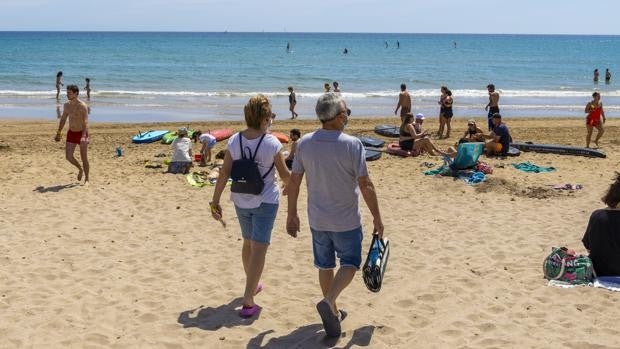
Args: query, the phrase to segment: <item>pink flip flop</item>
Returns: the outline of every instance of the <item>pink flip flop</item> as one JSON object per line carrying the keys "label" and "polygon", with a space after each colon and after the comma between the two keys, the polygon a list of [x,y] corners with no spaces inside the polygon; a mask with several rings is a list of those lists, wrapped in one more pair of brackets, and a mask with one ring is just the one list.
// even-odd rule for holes
{"label": "pink flip flop", "polygon": [[239,312],[239,316],[243,318],[250,318],[254,316],[259,313],[262,308],[259,305],[255,304],[251,307],[243,306]]}

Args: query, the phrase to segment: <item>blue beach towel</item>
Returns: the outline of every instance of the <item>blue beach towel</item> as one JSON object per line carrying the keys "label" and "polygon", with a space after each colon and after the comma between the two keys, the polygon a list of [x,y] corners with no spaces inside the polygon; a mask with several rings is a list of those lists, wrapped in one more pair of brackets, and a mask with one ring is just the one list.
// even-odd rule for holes
{"label": "blue beach towel", "polygon": [[594,287],[604,288],[612,291],[616,291],[620,292],[620,276],[603,276],[596,278],[594,281]]}
{"label": "blue beach towel", "polygon": [[550,172],[555,171],[555,167],[542,167],[534,164],[528,161],[529,162],[517,163],[513,163],[512,166],[517,169],[526,172],[533,173]]}

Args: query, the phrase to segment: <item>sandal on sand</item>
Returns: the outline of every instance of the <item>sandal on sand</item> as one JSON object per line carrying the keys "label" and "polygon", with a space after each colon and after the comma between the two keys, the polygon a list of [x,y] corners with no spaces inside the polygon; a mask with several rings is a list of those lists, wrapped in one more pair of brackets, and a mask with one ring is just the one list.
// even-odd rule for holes
{"label": "sandal on sand", "polygon": [[341,328],[339,318],[333,313],[330,305],[324,300],[321,300],[316,306],[317,311],[321,317],[324,328],[327,336],[332,337],[339,337],[341,334]]}
{"label": "sandal on sand", "polygon": [[256,304],[252,305],[254,306],[248,307],[244,305],[239,312],[239,316],[243,318],[250,318],[254,316],[259,313],[262,308]]}
{"label": "sandal on sand", "polygon": [[262,291],[264,287],[264,284],[261,282],[259,282],[256,288],[254,295],[256,295]]}

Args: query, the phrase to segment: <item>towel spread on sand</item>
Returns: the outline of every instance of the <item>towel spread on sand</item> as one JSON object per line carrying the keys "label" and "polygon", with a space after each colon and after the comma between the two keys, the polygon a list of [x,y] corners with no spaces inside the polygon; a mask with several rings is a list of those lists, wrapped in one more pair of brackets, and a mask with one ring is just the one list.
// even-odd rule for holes
{"label": "towel spread on sand", "polygon": [[537,173],[546,172],[550,172],[555,171],[555,167],[544,167],[536,165],[528,161],[529,162],[517,163],[513,163],[512,166],[517,169],[526,172]]}
{"label": "towel spread on sand", "polygon": [[604,276],[593,279],[595,280],[591,283],[585,284],[571,284],[567,282],[552,280],[549,281],[547,286],[552,286],[564,288],[569,288],[585,286],[603,288],[611,291],[620,292],[620,277],[612,277]]}

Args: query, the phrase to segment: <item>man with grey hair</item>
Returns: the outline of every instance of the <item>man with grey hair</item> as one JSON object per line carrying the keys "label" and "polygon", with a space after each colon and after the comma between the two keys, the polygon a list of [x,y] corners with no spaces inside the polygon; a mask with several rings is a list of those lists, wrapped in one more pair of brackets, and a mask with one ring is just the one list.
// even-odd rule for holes
{"label": "man with grey hair", "polygon": [[[336,299],[350,283],[361,264],[362,234],[359,194],[360,191],[373,217],[373,234],[383,237],[383,225],[379,209],[375,188],[369,177],[365,159],[365,150],[359,139],[342,132],[347,123],[350,112],[341,96],[336,93],[327,93],[318,98],[315,111],[323,127],[316,131],[305,135],[298,142],[291,176],[287,185],[288,195],[288,212],[286,228],[289,235],[295,238],[300,230],[300,221],[297,211],[297,203],[302,177],[306,173],[308,217],[313,244],[314,265],[319,269],[319,281],[324,297],[316,306],[327,335],[331,337],[338,337],[341,333],[341,322],[347,313],[337,308]],[[337,256],[340,261],[340,267],[334,276]]]}

